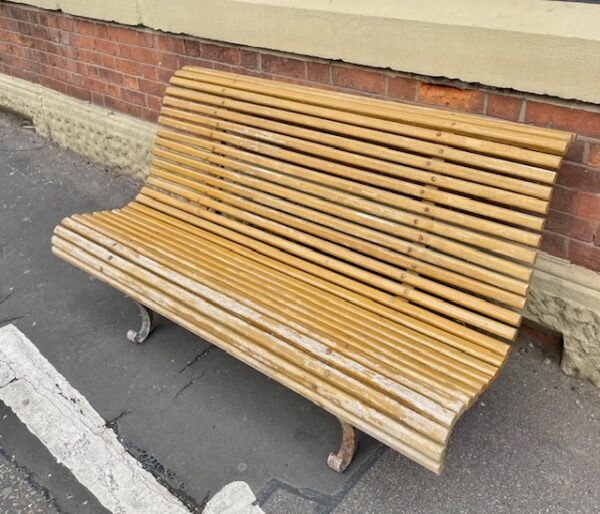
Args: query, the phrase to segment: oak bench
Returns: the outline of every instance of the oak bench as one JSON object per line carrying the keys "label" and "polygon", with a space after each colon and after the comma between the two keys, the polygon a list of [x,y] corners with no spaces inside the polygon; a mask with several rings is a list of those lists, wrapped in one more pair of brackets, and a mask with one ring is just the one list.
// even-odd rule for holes
{"label": "oak bench", "polygon": [[458,418],[492,382],[505,362],[519,326],[556,172],[574,135],[554,130],[188,66],[173,76],[163,102],[149,177],[137,197],[122,209],[70,216],[57,225],[52,240],[53,253],[127,294],[139,304],[143,320],[141,330],[127,334],[132,341],[142,342],[152,330],[152,311],[161,314],[329,411],[343,423],[341,449],[329,456],[328,465],[341,472],[356,450],[356,428],[439,474],[450,432]]}

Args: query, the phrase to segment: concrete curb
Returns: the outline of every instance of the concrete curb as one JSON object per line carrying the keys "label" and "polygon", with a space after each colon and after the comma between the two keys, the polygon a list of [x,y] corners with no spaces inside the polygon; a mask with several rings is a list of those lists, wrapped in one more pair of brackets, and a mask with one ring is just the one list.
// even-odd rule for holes
{"label": "concrete curb", "polygon": [[[0,108],[5,108],[32,119],[37,132],[57,142],[62,146],[87,157],[91,160],[114,169],[137,180],[144,180],[150,166],[152,145],[157,129],[156,125],[93,105],[35,84],[16,78],[0,74]],[[558,258],[540,252],[528,296],[525,317],[545,327],[563,333],[564,345],[562,368],[565,373],[588,379],[600,388],[600,274]]]}

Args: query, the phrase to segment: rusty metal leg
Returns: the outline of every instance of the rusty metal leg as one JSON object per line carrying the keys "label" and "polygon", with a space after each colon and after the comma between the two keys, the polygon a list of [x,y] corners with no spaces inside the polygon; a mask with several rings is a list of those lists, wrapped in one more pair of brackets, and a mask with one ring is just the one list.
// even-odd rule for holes
{"label": "rusty metal leg", "polygon": [[127,337],[130,341],[134,343],[139,344],[143,343],[147,338],[154,328],[154,312],[143,305],[135,302],[139,309],[142,320],[141,328],[137,331],[133,330],[129,330],[127,333]]}
{"label": "rusty metal leg", "polygon": [[340,447],[337,453],[330,452],[327,461],[328,466],[339,473],[343,473],[351,462],[358,446],[358,435],[356,429],[351,425],[340,419],[341,429],[341,442]]}

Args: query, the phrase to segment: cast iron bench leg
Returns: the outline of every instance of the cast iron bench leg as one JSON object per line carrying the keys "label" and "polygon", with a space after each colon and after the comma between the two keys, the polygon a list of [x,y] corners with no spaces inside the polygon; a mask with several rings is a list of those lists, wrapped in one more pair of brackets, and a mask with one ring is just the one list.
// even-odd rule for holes
{"label": "cast iron bench leg", "polygon": [[358,441],[358,435],[356,429],[345,421],[339,420],[341,425],[341,442],[340,447],[337,453],[330,452],[327,461],[328,466],[339,473],[343,473],[351,462],[357,449]]}
{"label": "cast iron bench leg", "polygon": [[143,343],[147,338],[154,328],[154,312],[143,305],[142,305],[137,302],[135,302],[138,307],[142,319],[142,323],[139,331],[131,330],[127,331],[127,337],[130,341],[134,343],[139,344]]}

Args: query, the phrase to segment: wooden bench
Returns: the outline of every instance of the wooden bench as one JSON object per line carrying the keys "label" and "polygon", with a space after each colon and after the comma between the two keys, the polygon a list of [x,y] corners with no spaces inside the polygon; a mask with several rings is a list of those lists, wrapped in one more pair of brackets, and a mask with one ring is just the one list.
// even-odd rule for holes
{"label": "wooden bench", "polygon": [[436,473],[440,472],[449,435],[458,418],[490,384],[504,364],[518,329],[556,171],[574,135],[559,131],[186,66],[174,75],[164,99],[149,178],[136,199],[122,209],[73,216],[62,221],[52,237],[53,253],[132,297],[142,307],[143,329],[128,336],[139,343],[151,332],[152,310],[191,331],[319,405],[342,421],[342,445],[327,461],[339,472],[347,466],[356,448],[356,427]]}

